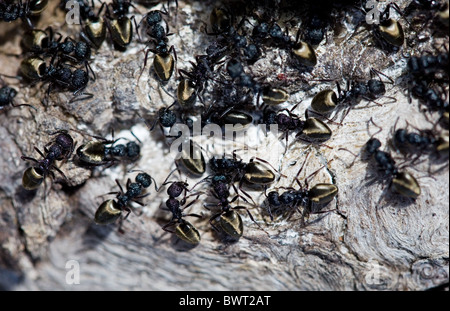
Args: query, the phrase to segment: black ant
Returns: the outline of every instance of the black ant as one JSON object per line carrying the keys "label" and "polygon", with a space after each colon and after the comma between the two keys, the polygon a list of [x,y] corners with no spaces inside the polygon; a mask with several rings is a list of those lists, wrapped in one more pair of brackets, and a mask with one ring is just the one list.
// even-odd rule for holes
{"label": "black ant", "polygon": [[198,96],[202,103],[204,102],[201,95],[206,91],[209,80],[214,80],[214,67],[217,61],[215,54],[211,54],[213,51],[207,50],[210,54],[202,55],[195,55],[196,63],[190,62],[193,67],[189,72],[180,68],[178,71],[182,79],[177,89],[177,95],[178,101],[182,107],[191,107]]}
{"label": "black ant", "polygon": [[[403,27],[401,25],[398,21],[390,17],[390,12],[391,8],[395,10],[399,14],[404,18],[404,15],[401,10],[396,3],[389,3],[383,11],[381,12],[378,11],[379,16],[376,16],[374,21],[372,25],[364,24],[366,27],[370,26],[375,39],[380,45],[383,50],[390,51],[396,50],[404,44],[405,38]],[[369,12],[367,12],[361,8],[359,8],[366,17]],[[356,30],[348,40],[352,38],[357,34]],[[375,6],[379,4],[375,2]],[[405,20],[409,25],[409,22],[405,19]],[[360,25],[355,28],[358,29]]]}
{"label": "black ant", "polygon": [[139,24],[145,22],[147,29],[147,33],[151,39],[149,40],[154,44],[154,48],[148,48],[146,52],[145,51],[144,65],[139,77],[140,78],[146,66],[149,52],[151,52],[155,54],[153,65],[155,72],[160,80],[164,82],[168,81],[173,74],[175,61],[177,58],[175,50],[173,46],[169,48],[167,43],[168,39],[168,36],[173,35],[169,31],[167,22],[165,21],[166,29],[160,24],[163,20],[161,14],[169,14],[166,12],[158,10],[154,10],[147,13],[143,18]]}
{"label": "black ant", "polygon": [[28,104],[16,104],[14,103],[14,99],[18,93],[17,90],[7,85],[4,80],[0,77],[0,111],[4,111],[5,110],[10,106],[14,108],[17,107],[23,106],[27,106],[32,108],[36,110],[37,109],[33,106]]}
{"label": "black ant", "polygon": [[257,41],[268,38],[272,40],[273,44],[277,46],[290,52],[299,63],[304,66],[309,67],[314,67],[317,63],[317,57],[315,52],[311,45],[308,43],[300,40],[300,28],[297,32],[295,40],[292,40],[288,32],[288,28],[284,32],[281,28],[277,23],[273,23],[270,25],[264,22],[253,28],[252,37]]}
{"label": "black ant", "polygon": [[241,59],[243,53],[244,59],[250,63],[254,63],[261,54],[260,50],[257,45],[252,43],[248,44],[246,37],[238,33],[238,31],[246,20],[245,18],[235,27],[233,26],[234,22],[234,16],[229,9],[222,7],[215,7],[210,14],[210,22],[213,32],[209,33],[205,24],[205,32],[209,35],[215,35],[217,39],[210,48],[214,47],[217,60],[230,53],[234,56],[240,56]]}
{"label": "black ant", "polygon": [[151,125],[145,119],[145,118],[140,117],[143,119],[150,131],[154,131],[153,130],[157,124],[160,126],[162,133],[166,133],[165,132],[164,128],[170,128],[176,124],[177,120],[177,116],[173,110],[171,108],[177,103],[176,101],[167,107],[163,107],[158,110],[157,116]]}
{"label": "black ant", "polygon": [[29,28],[33,29],[34,27],[30,19],[31,17],[36,16],[43,12],[47,6],[49,0],[26,0],[25,5],[22,0],[17,3],[12,3],[8,4],[4,2],[0,3],[0,21],[11,22],[16,20],[20,18],[21,19],[26,22]]}
{"label": "black ant", "polygon": [[401,129],[396,129],[398,118],[394,126],[392,141],[395,148],[404,153],[418,153],[417,157],[410,163],[414,163],[422,154],[427,152],[435,154],[437,157],[446,156],[448,157],[449,149],[449,140],[448,133],[442,133],[441,135],[437,135],[434,126],[432,129],[422,130],[415,128],[417,132],[409,131],[407,129],[410,125],[406,120],[407,126]]}
{"label": "black ant", "polygon": [[425,79],[427,80],[434,79],[437,73],[445,74],[448,82],[448,74],[447,70],[449,63],[449,57],[448,52],[444,52],[436,55],[424,55],[416,57],[410,57],[408,60],[407,67],[409,72],[415,80],[420,80]]}
{"label": "black ant", "polygon": [[[103,3],[97,13],[97,15],[94,11],[95,6],[94,4],[94,0],[91,0],[91,4],[89,4],[89,0],[76,0],[79,8],[80,13],[79,20],[73,22],[82,25],[82,31],[80,32],[80,36],[83,40],[97,49],[101,46],[106,37],[106,25],[101,13],[106,5],[106,3]],[[68,0],[62,0],[59,8],[69,10],[72,9]]]}
{"label": "black ant", "polygon": [[[165,203],[166,207],[172,214],[172,218],[167,224],[162,227],[163,230],[171,233],[175,233],[177,237],[186,242],[193,245],[199,244],[201,239],[199,232],[192,224],[184,219],[184,217],[193,217],[202,218],[202,216],[194,213],[186,214],[182,212],[196,202],[201,193],[195,193],[187,196],[186,193],[191,191],[196,186],[189,190],[186,182],[175,181],[171,182],[167,182],[167,180],[174,171],[172,171],[166,179],[162,186],[170,184],[167,190],[167,194],[169,195],[169,199]],[[195,199],[186,205],[185,206],[188,196],[198,195]],[[184,196],[181,201],[177,198],[184,192]],[[174,231],[168,228],[176,226]]]}
{"label": "black ant", "polygon": [[[93,97],[93,94],[81,92],[86,88],[89,81],[88,67],[85,63],[86,70],[79,68],[72,71],[71,65],[65,64],[58,61],[57,65],[53,65],[55,58],[54,56],[48,66],[42,58],[33,56],[24,59],[21,64],[20,69],[24,77],[32,81],[40,81],[49,82],[49,86],[47,92],[47,97],[49,96],[51,88],[55,85],[63,89],[66,89],[72,91],[74,96],[70,101],[71,102],[88,99]],[[76,99],[82,95],[87,95],[80,99]]]}
{"label": "black ant", "polygon": [[[380,150],[381,144],[380,140],[372,136],[365,145],[364,152],[374,159],[377,164],[379,170],[384,173],[383,178],[387,178],[389,181],[389,187],[395,192],[405,197],[415,199],[420,195],[421,189],[415,177],[408,172],[403,170],[397,166],[395,161],[391,155],[388,152]],[[345,150],[353,154],[352,152],[345,148],[341,148],[338,150]],[[381,128],[375,124],[371,117],[370,122],[381,129]],[[355,155],[355,159],[349,167],[351,167],[356,159],[357,155]]]}
{"label": "black ant", "polygon": [[243,234],[244,228],[242,219],[237,210],[246,210],[250,218],[258,227],[262,229],[258,223],[255,220],[248,208],[243,206],[231,206],[238,198],[242,198],[245,202],[249,203],[245,198],[238,194],[233,199],[229,200],[230,193],[229,188],[231,184],[237,193],[237,190],[228,176],[221,174],[216,174],[210,178],[213,187],[211,191],[212,195],[220,202],[216,203],[205,203],[204,207],[209,209],[208,206],[218,206],[222,209],[211,216],[209,221],[212,227],[217,231],[219,231],[218,226],[229,236],[233,239],[238,240]]}
{"label": "black ant", "polygon": [[425,80],[420,79],[411,81],[408,89],[409,95],[408,99],[411,104],[411,92],[414,97],[419,99],[421,103],[424,103],[430,110],[435,111],[440,111],[444,115],[446,112],[448,115],[449,104],[446,92],[442,88],[438,86],[434,88]]}
{"label": "black ant", "polygon": [[226,67],[227,72],[232,79],[237,85],[241,87],[245,87],[253,91],[254,94],[258,94],[258,98],[262,90],[262,86],[257,82],[249,75],[245,72],[241,62],[235,59],[231,59],[227,64],[227,69]]}
{"label": "black ant", "polygon": [[134,21],[136,31],[138,29],[134,15],[130,18],[125,15],[128,14],[129,8],[135,6],[128,0],[113,0],[113,2],[107,5],[106,16],[107,26],[109,30],[112,40],[116,48],[120,50],[124,50],[131,42],[133,35],[133,28],[131,20]]}
{"label": "black ant", "polygon": [[[347,90],[342,90],[339,83],[336,81],[337,94],[331,89],[326,89],[316,94],[311,102],[311,107],[313,111],[319,114],[325,114],[332,111],[337,107],[348,103],[348,108],[341,121],[342,122],[350,111],[355,102],[360,101],[358,100],[363,99],[377,103],[374,100],[385,95],[386,91],[385,82],[382,81],[381,76],[382,75],[389,79],[389,83],[394,83],[393,80],[377,70],[371,68],[370,73],[371,78],[366,82],[361,81],[361,82],[350,80],[347,81]],[[378,75],[379,79],[374,79],[374,74]],[[395,101],[395,98],[390,97],[386,97]]]}
{"label": "black ant", "polygon": [[54,57],[58,56],[60,60],[67,60],[75,64],[83,63],[91,71],[94,82],[96,78],[95,74],[88,62],[91,57],[91,48],[89,44],[83,41],[76,41],[70,37],[66,37],[61,43],[63,36],[58,33],[59,36],[56,40],[52,27],[48,27],[44,30],[34,29],[25,33],[22,39],[22,44],[24,48],[30,51],[35,55],[39,55],[42,54]]}
{"label": "black ant", "polygon": [[273,124],[278,125],[278,130],[284,133],[286,144],[286,151],[288,147],[288,140],[289,132],[296,132],[296,138],[300,139],[302,135],[308,139],[301,139],[308,142],[315,141],[322,141],[327,140],[331,137],[332,133],[331,129],[322,121],[316,118],[309,117],[304,120],[302,120],[292,112],[300,103],[298,103],[289,110],[288,109],[284,109],[277,111],[270,109],[264,109],[262,122],[268,127]]}
{"label": "black ant", "polygon": [[233,158],[225,158],[227,157],[220,158],[212,157],[209,161],[209,165],[212,171],[216,174],[220,174],[230,176],[232,181],[238,181],[240,190],[244,182],[250,185],[256,186],[265,186],[271,183],[275,180],[275,174],[267,167],[262,163],[271,164],[261,158],[253,158],[247,163],[237,159],[236,154],[234,149],[233,154]]}
{"label": "black ant", "polygon": [[44,154],[36,147],[34,148],[42,158],[42,160],[37,160],[33,158],[25,156],[20,157],[23,160],[28,160],[37,164],[29,168],[23,173],[22,184],[26,190],[36,190],[44,180],[49,173],[54,179],[53,169],[60,173],[65,179],[66,177],[62,171],[56,167],[54,162],[57,161],[67,160],[71,155],[75,147],[73,139],[65,130],[60,130],[50,135],[56,135],[55,139],[44,146]]}
{"label": "black ant", "polygon": [[112,140],[108,140],[102,137],[92,136],[98,140],[92,140],[80,146],[76,151],[76,153],[81,164],[89,166],[97,166],[106,164],[113,165],[117,161],[124,160],[129,162],[136,161],[140,155],[140,145],[133,141],[129,141],[126,145],[122,144],[116,144],[116,142],[122,138],[114,139],[114,132]]}
{"label": "black ant", "polygon": [[[288,207],[293,208],[302,215],[302,223],[304,220],[305,216],[308,217],[310,213],[324,213],[330,211],[314,211],[312,206],[324,206],[333,200],[338,193],[338,188],[335,184],[327,183],[319,183],[310,188],[308,180],[319,172],[323,167],[320,168],[305,178],[305,187],[303,187],[298,178],[309,156],[307,155],[295,178],[295,180],[300,188],[301,189],[285,188],[287,191],[280,193],[276,191],[272,191],[267,194],[265,194],[267,199],[269,216],[273,222],[273,215],[271,209],[272,208]],[[303,214],[299,209],[300,205],[305,208]]]}
{"label": "black ant", "polygon": [[98,208],[95,214],[95,218],[94,219],[97,224],[104,225],[114,223],[121,215],[124,210],[127,214],[121,218],[121,224],[120,222],[119,233],[124,233],[121,227],[123,221],[128,217],[131,211],[130,204],[134,202],[144,207],[144,204],[139,200],[149,195],[151,193],[141,194],[144,189],[149,187],[154,181],[155,185],[155,190],[157,190],[157,185],[153,178],[148,173],[142,172],[135,177],[135,182],[131,182],[129,177],[126,184],[126,191],[125,193],[117,178],[115,181],[120,190],[119,192],[111,192],[107,194],[116,194],[116,199],[105,200]]}
{"label": "black ant", "polygon": [[307,42],[313,46],[319,45],[324,38],[329,24],[331,9],[330,5],[324,5],[319,2],[317,4],[311,3],[311,7],[307,12],[305,26],[301,25],[304,29],[302,37],[305,42]]}

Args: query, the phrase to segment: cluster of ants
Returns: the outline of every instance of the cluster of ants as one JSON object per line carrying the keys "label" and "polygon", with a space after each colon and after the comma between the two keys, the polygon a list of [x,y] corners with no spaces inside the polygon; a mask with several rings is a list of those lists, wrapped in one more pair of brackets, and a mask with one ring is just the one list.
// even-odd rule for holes
{"label": "cluster of ants", "polygon": [[[298,104],[289,109],[278,107],[288,101],[289,93],[281,87],[254,77],[249,67],[261,58],[268,49],[275,48],[286,51],[293,66],[302,72],[310,70],[318,63],[315,49],[324,39],[331,24],[331,11],[349,8],[358,9],[364,18],[366,2],[349,0],[321,5],[308,1],[302,1],[307,9],[302,12],[295,4],[276,1],[246,1],[234,0],[213,8],[210,13],[209,26],[205,23],[205,34],[214,39],[206,48],[206,54],[196,55],[190,69],[177,69],[180,79],[172,105],[160,109],[151,125],[146,121],[152,131],[157,124],[164,132],[178,122],[184,123],[192,129],[193,119],[200,114],[203,123],[248,125],[254,123],[277,126],[284,136],[287,150],[289,135],[295,134],[295,139],[322,146],[333,134],[328,124],[334,123],[338,110],[343,110],[340,126],[352,108],[362,100],[373,102],[386,95],[386,83],[394,84],[393,80],[378,70],[371,68],[369,81],[348,81],[345,90],[336,82],[337,93],[332,89],[325,89],[315,95],[303,118],[294,112]],[[41,30],[32,28],[32,18],[44,11],[47,1],[28,0],[20,3],[0,3],[0,21],[9,22],[22,18],[31,29],[23,36],[22,45],[27,54],[20,67],[22,76],[29,80],[49,83],[47,96],[52,87],[73,92],[73,100],[86,100],[94,95],[84,92],[89,81],[96,78],[90,66],[91,48],[99,49],[108,32],[116,49],[125,50],[132,40],[135,31],[141,43],[146,43],[145,59],[138,80],[146,68],[150,52],[154,55],[152,67],[162,88],[172,77],[178,62],[175,46],[169,44],[171,34],[167,18],[172,17],[167,8],[147,12],[138,25],[134,17],[128,17],[130,9],[135,7],[130,0],[115,0],[96,9],[94,1],[79,0],[81,29],[79,41],[54,32],[51,27]],[[210,192],[217,202],[203,206],[220,208],[208,219],[213,228],[237,240],[243,235],[243,222],[237,210],[245,209],[253,222],[258,225],[247,207],[232,204],[238,199],[256,205],[252,198],[244,189],[245,185],[264,190],[268,213],[273,220],[273,210],[287,207],[299,212],[303,220],[311,213],[323,213],[322,208],[337,196],[338,188],[334,183],[319,183],[310,188],[309,181],[318,171],[305,178],[304,185],[297,179],[305,164],[306,158],[295,179],[300,189],[287,188],[282,192],[274,190],[267,193],[267,189],[275,180],[276,174],[265,159],[253,158],[247,162],[238,159],[234,151],[232,157],[213,157],[206,161],[201,151],[191,140],[189,146],[192,152],[181,157],[181,164],[194,176],[202,176],[208,168],[213,173],[190,188],[186,182],[168,181],[171,173],[161,186],[168,185],[165,207],[173,216],[163,229],[174,234],[187,243],[197,245],[200,241],[200,232],[184,217],[203,217],[197,214],[184,212],[205,192],[193,190],[198,184],[208,183]],[[405,69],[409,98],[416,97],[426,113],[437,112],[440,116],[431,129],[409,129],[412,125],[398,130],[394,125],[392,144],[396,151],[417,154],[399,166],[390,153],[380,149],[382,144],[373,134],[362,151],[372,158],[393,192],[414,200],[421,194],[421,188],[415,177],[404,169],[418,162],[423,153],[428,152],[440,158],[448,157],[448,51],[409,57]],[[396,3],[390,3],[380,13],[380,24],[358,24],[355,31],[362,25],[373,35],[373,40],[379,48],[391,53],[399,53],[406,40],[402,23],[389,15],[392,10],[396,11],[411,28],[418,19],[430,29],[442,32],[448,43],[448,3],[434,0],[413,0],[403,12]],[[68,131],[56,131],[54,139],[45,146],[43,152],[36,148],[42,160],[25,156],[21,158],[35,163],[23,173],[22,186],[28,190],[36,190],[48,175],[53,176],[53,169],[65,177],[56,165],[56,161],[68,161],[77,146]],[[117,196],[102,203],[95,214],[95,221],[100,224],[109,224],[125,220],[133,209],[132,202],[142,205],[143,191],[154,183],[156,191],[160,190],[151,176],[141,171],[132,182],[129,178],[124,189],[116,179],[120,191],[111,193]],[[94,135],[94,139],[76,148],[77,164],[92,167],[114,164],[123,160],[136,161],[140,154],[140,145],[133,141],[123,145]],[[276,20],[277,13],[283,10],[296,13],[299,9],[302,23],[294,39]],[[0,110],[12,104],[17,91],[6,85],[0,89]],[[161,1],[138,1],[144,5],[153,6]],[[65,9],[68,1],[62,0],[59,8]],[[439,125],[446,129],[439,131]]]}

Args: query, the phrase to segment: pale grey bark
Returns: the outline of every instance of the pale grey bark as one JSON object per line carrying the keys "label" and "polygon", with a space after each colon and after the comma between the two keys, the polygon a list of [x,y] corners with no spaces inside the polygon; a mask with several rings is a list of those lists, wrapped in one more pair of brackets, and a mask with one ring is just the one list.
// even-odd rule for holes
{"label": "pale grey bark", "polygon": [[[95,55],[92,66],[98,77],[85,91],[95,94],[91,100],[68,103],[72,96],[69,92],[53,93],[46,108],[41,103],[47,86],[21,87],[15,102],[32,104],[38,111],[23,107],[1,113],[0,139],[2,180],[0,190],[0,286],[12,290],[297,290],[423,290],[448,282],[449,264],[449,181],[448,158],[438,161],[425,154],[409,171],[418,178],[422,193],[416,201],[401,198],[390,191],[387,184],[376,181],[369,185],[373,175],[380,177],[372,161],[364,161],[360,155],[349,169],[354,156],[340,147],[357,154],[377,128],[368,121],[371,117],[383,130],[376,135],[387,149],[394,124],[399,116],[398,127],[405,126],[405,121],[420,128],[431,128],[415,100],[410,104],[404,93],[405,60],[400,53],[387,55],[376,47],[367,47],[363,33],[360,40],[338,43],[338,39],[330,30],[328,41],[317,49],[319,65],[309,74],[300,74],[292,67],[287,52],[281,51],[268,52],[251,69],[254,75],[275,83],[280,72],[286,75],[291,96],[286,108],[302,101],[294,112],[302,115],[314,94],[328,86],[335,87],[334,83],[304,82],[311,79],[336,79],[345,84],[343,78],[369,78],[369,68],[373,67],[391,76],[400,86],[389,86],[387,95],[397,98],[395,103],[379,105],[363,102],[349,113],[342,126],[330,124],[334,136],[321,147],[314,147],[297,140],[282,157],[273,150],[284,152],[284,142],[270,135],[266,138],[256,130],[251,131],[252,142],[258,138],[259,145],[258,156],[268,161],[284,174],[271,188],[298,186],[292,181],[308,153],[309,161],[301,175],[301,180],[322,166],[327,166],[311,179],[310,185],[334,180],[339,188],[338,198],[325,207],[330,213],[312,215],[302,227],[299,213],[284,213],[271,221],[262,202],[266,199],[261,191],[246,190],[262,207],[250,207],[251,213],[264,231],[254,224],[244,210],[240,212],[245,223],[244,236],[236,243],[223,242],[207,222],[211,214],[201,204],[215,200],[204,195],[189,211],[204,214],[203,220],[190,219],[202,235],[200,246],[191,249],[161,228],[169,219],[168,212],[160,210],[167,198],[165,189],[158,193],[150,187],[151,195],[143,199],[146,205],[141,216],[131,214],[124,223],[125,234],[119,234],[115,225],[103,227],[92,222],[95,210],[106,197],[105,193],[117,190],[115,178],[123,185],[137,174],[126,171],[136,169],[147,171],[160,185],[174,166],[158,127],[150,134],[138,113],[152,121],[159,108],[172,104],[177,82],[175,75],[162,90],[151,70],[152,53],[141,80],[137,80],[144,57],[144,45],[134,41],[125,53],[112,50],[107,41]],[[21,154],[38,157],[33,147],[43,148],[55,130],[77,128],[96,135],[108,135],[113,127],[117,138],[132,130],[142,142],[142,157],[133,166],[119,165],[92,173],[69,162],[59,168],[67,175],[70,187],[61,187],[62,178],[58,174],[54,184],[47,180],[47,192],[44,196],[44,185],[35,193],[26,192],[21,185],[22,172],[30,165],[20,159]],[[178,68],[188,69],[194,54],[202,54],[210,39],[201,32],[201,20],[207,21],[209,11],[198,0],[192,6],[181,0],[177,24],[171,23],[170,43],[177,48]],[[15,75],[21,58],[7,55],[21,52],[18,44],[22,31],[12,23],[0,35],[0,60],[2,73]],[[78,262],[80,270],[80,285],[66,284],[71,260]],[[62,24],[63,15],[53,16],[50,8],[41,22],[51,20],[55,27]],[[79,145],[89,139],[75,132],[70,132]],[[445,168],[430,176],[429,171],[447,164]],[[405,159],[402,154],[395,154],[399,164]],[[189,178],[190,186],[199,180]]]}

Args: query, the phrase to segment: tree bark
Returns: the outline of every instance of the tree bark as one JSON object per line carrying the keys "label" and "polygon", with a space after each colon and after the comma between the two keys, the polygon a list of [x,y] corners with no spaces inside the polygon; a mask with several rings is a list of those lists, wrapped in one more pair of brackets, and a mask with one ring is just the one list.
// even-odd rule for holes
{"label": "tree bark", "polygon": [[[106,193],[118,190],[116,178],[124,187],[128,178],[133,181],[136,173],[129,170],[142,170],[150,174],[160,186],[175,166],[158,125],[151,133],[141,117],[152,123],[159,109],[173,104],[179,74],[175,73],[167,84],[158,83],[151,65],[152,53],[139,81],[138,77],[144,61],[144,45],[134,40],[124,52],[114,50],[108,39],[95,54],[91,65],[98,78],[90,83],[85,91],[94,94],[93,99],[68,103],[73,96],[70,92],[52,92],[46,106],[42,102],[48,85],[19,83],[13,79],[4,79],[20,91],[14,102],[32,104],[37,110],[22,107],[0,111],[0,165],[3,178],[0,189],[0,287],[9,290],[233,290],[270,291],[313,290],[424,290],[449,282],[449,181],[448,158],[438,159],[426,153],[406,169],[419,179],[422,194],[415,200],[407,199],[394,193],[373,162],[359,152],[373,134],[382,142],[382,148],[392,153],[400,166],[408,160],[391,148],[390,142],[395,122],[398,128],[409,125],[422,129],[432,128],[416,99],[409,103],[406,94],[406,61],[401,52],[389,54],[375,46],[368,46],[367,31],[346,42],[353,29],[334,32],[330,29],[326,41],[317,48],[318,64],[311,72],[300,72],[284,49],[267,49],[259,61],[247,69],[259,80],[284,87],[290,94],[286,109],[298,104],[293,113],[303,115],[317,92],[328,87],[335,89],[335,83],[322,81],[338,79],[343,89],[347,79],[369,79],[369,68],[373,67],[388,75],[396,84],[387,84],[387,95],[376,103],[363,101],[350,110],[341,125],[329,123],[334,135],[322,145],[309,144],[290,136],[286,154],[284,141],[270,134],[266,137],[255,127],[248,130],[248,143],[257,149],[256,156],[270,163],[283,174],[268,190],[298,187],[295,178],[303,162],[307,161],[298,178],[303,185],[306,177],[325,166],[309,179],[309,185],[334,182],[339,188],[338,196],[320,212],[303,219],[299,212],[287,210],[275,211],[274,221],[269,218],[263,190],[243,188],[259,206],[254,207],[239,199],[239,205],[247,206],[255,221],[243,210],[239,211],[244,221],[244,235],[237,241],[231,242],[215,232],[208,221],[213,213],[202,206],[207,202],[215,202],[214,198],[205,193],[187,212],[203,214],[203,219],[187,218],[201,233],[201,244],[192,248],[161,228],[170,220],[169,213],[162,209],[167,198],[166,187],[158,192],[148,187],[150,195],[142,199],[146,206],[123,221],[124,234],[118,233],[118,224],[102,226],[93,223],[94,213],[102,201],[115,197]],[[91,170],[79,167],[71,159],[59,167],[67,177],[67,181],[57,173],[35,192],[25,191],[21,184],[22,173],[33,163],[20,160],[21,155],[39,157],[34,147],[41,149],[53,138],[50,134],[60,129],[78,129],[95,135],[108,136],[114,128],[116,138],[125,136],[134,141],[131,131],[141,140],[141,157],[135,163]],[[176,47],[178,69],[189,69],[194,55],[202,54],[214,38],[202,32],[202,21],[207,21],[212,4],[205,1],[180,1],[177,17],[165,17],[173,34],[168,41]],[[22,57],[19,42],[24,30],[17,21],[6,26],[0,33],[0,60],[2,73],[16,76]],[[76,35],[79,28],[65,25],[63,12],[49,6],[37,25],[43,29],[51,23],[56,30]],[[448,49],[448,36],[410,47],[403,47],[404,51],[419,55],[431,47],[431,42],[443,42]],[[191,187],[207,175],[194,177],[183,172],[181,178],[175,172],[169,180],[187,180]],[[207,142],[207,159],[219,147],[220,138]],[[69,131],[79,146],[91,138],[74,131]],[[202,183],[195,190],[208,192],[207,183]],[[79,279],[70,274],[79,267]],[[398,1],[403,9],[411,1]],[[336,123],[347,110],[343,109],[338,114]],[[139,13],[148,10],[138,5]],[[226,148],[228,154],[238,147]],[[427,114],[435,123],[436,115]],[[280,81],[280,72],[287,82]],[[352,21],[349,12],[345,20]],[[388,96],[396,99],[390,104]],[[138,22],[142,16],[135,14]]]}

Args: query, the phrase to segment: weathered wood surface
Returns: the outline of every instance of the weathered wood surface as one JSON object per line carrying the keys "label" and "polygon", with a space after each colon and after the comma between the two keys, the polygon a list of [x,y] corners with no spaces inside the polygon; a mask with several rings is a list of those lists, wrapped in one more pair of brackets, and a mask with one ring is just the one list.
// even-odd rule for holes
{"label": "weathered wood surface", "polygon": [[[270,188],[295,185],[291,183],[307,153],[310,157],[300,179],[327,164],[309,183],[330,182],[333,177],[339,189],[339,197],[325,208],[333,212],[311,215],[303,227],[298,213],[278,215],[272,223],[263,207],[249,209],[264,231],[259,229],[243,211],[245,230],[243,237],[235,244],[221,240],[208,223],[210,212],[202,207],[202,203],[214,200],[203,195],[190,211],[205,214],[204,219],[192,221],[203,236],[201,244],[191,249],[160,228],[168,221],[168,213],[160,209],[166,199],[165,189],[157,194],[152,187],[141,216],[132,214],[124,223],[125,234],[119,234],[116,226],[98,226],[93,221],[93,214],[108,192],[116,190],[115,178],[123,184],[135,175],[126,170],[137,169],[149,172],[160,185],[174,166],[158,129],[150,134],[138,114],[152,117],[160,107],[171,105],[173,101],[159,86],[148,66],[139,82],[137,78],[144,59],[143,44],[133,42],[125,53],[111,50],[110,44],[104,43],[92,64],[98,80],[88,86],[87,91],[96,95],[93,99],[69,104],[70,93],[53,94],[49,105],[45,107],[39,102],[47,87],[21,87],[15,102],[32,104],[39,109],[18,108],[0,114],[0,164],[2,175],[0,190],[0,287],[10,290],[301,290],[424,290],[449,281],[449,181],[448,158],[437,162],[428,156],[408,170],[418,177],[423,192],[416,201],[406,200],[390,192],[386,184],[378,182],[367,185],[378,172],[371,162],[358,157],[352,167],[348,168],[355,156],[339,148],[346,148],[357,154],[377,128],[368,121],[371,117],[383,130],[376,135],[386,148],[395,122],[399,117],[398,126],[404,126],[406,121],[420,128],[430,128],[416,101],[410,104],[404,94],[404,86],[388,87],[388,95],[396,98],[396,103],[380,105],[362,103],[349,113],[342,126],[330,124],[334,137],[325,143],[332,148],[310,146],[298,141],[282,156],[273,150],[284,151],[284,143],[270,135],[266,138],[255,129],[249,132],[258,138],[258,156],[267,160],[285,175]],[[32,147],[44,148],[52,131],[76,127],[100,135],[108,135],[114,127],[117,137],[127,134],[119,129],[132,129],[142,142],[142,156],[135,165],[114,167],[92,173],[67,161],[61,168],[67,176],[71,187],[61,187],[57,179],[45,197],[43,186],[35,193],[26,192],[21,185],[22,173],[29,164],[20,159],[21,154],[38,156]],[[359,41],[337,45],[331,31],[329,41],[317,49],[319,65],[311,72],[316,77],[333,79],[353,76],[367,79],[370,65],[389,74],[395,80],[404,73],[405,62],[400,53],[388,55],[374,47],[366,47]],[[177,24],[171,23],[170,43],[176,45],[179,69],[186,69],[196,50],[201,55],[210,38],[201,33],[201,20],[208,20],[208,12],[199,1],[190,5],[180,1]],[[317,91],[333,84],[314,82],[306,92],[298,92],[305,86],[295,68],[290,67],[285,51],[269,52],[251,68],[253,72],[275,82],[278,72],[286,75],[291,96],[286,108],[303,100],[294,112],[302,114]],[[12,24],[0,32],[0,72],[12,75],[17,74],[20,58],[6,53],[20,54],[19,38],[23,30]],[[80,285],[66,284],[66,277],[72,260],[78,261],[80,270]],[[51,20],[54,26],[62,25],[63,15],[47,10],[41,22]],[[175,94],[177,82],[174,76],[164,87],[168,93]],[[257,202],[265,201],[262,192],[247,190]],[[79,145],[87,139],[73,131],[73,136]],[[446,168],[431,176],[428,171],[446,164]],[[302,78],[311,79],[311,74],[302,74]],[[402,162],[403,156],[397,153],[398,163]]]}

